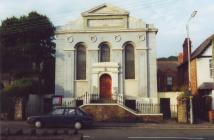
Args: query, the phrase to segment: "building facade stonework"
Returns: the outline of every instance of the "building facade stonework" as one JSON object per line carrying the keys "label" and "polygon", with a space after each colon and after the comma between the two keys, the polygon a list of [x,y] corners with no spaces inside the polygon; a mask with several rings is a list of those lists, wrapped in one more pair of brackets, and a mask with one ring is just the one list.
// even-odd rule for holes
{"label": "building facade stonework", "polygon": [[103,4],[82,13],[80,18],[63,26],[58,27],[56,31],[56,61],[55,84],[55,95],[59,95],[65,98],[70,98],[75,99],[82,96],[86,93],[95,94],[99,95],[99,98],[114,98],[114,95],[122,95],[124,100],[129,100],[144,101],[152,103],[157,103],[158,101],[157,97],[156,50],[156,37],[157,29],[151,24],[145,24],[143,20],[130,17],[129,12],[114,6],[107,4]]}

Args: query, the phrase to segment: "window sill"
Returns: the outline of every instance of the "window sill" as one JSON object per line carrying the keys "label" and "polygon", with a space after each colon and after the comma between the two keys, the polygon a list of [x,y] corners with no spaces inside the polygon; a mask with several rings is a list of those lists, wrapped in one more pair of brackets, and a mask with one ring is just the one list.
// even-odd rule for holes
{"label": "window sill", "polygon": [[88,80],[73,80],[76,82],[88,82]]}
{"label": "window sill", "polygon": [[123,79],[126,81],[137,81],[137,79]]}

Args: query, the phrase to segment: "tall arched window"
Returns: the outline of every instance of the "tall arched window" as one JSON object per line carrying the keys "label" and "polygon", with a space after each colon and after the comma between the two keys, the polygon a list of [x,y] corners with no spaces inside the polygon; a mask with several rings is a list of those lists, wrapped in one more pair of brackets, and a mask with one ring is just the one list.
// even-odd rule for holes
{"label": "tall arched window", "polygon": [[100,50],[99,56],[100,54],[99,58],[100,56],[100,62],[110,62],[110,49],[108,45],[109,44],[103,43],[102,43],[99,48]]}
{"label": "tall arched window", "polygon": [[135,67],[134,52],[134,48],[132,44],[129,44],[125,45],[125,79],[135,79]]}
{"label": "tall arched window", "polygon": [[82,80],[86,79],[86,49],[84,45],[83,44],[79,44],[76,48],[76,79],[78,80]]}

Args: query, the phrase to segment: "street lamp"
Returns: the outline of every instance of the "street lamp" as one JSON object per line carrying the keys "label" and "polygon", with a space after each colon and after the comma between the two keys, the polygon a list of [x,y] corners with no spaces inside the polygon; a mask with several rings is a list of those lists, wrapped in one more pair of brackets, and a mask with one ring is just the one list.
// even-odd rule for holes
{"label": "street lamp", "polygon": [[[191,67],[190,63],[191,55],[190,49],[190,45],[189,41],[190,43],[189,30],[189,24],[192,18],[194,18],[197,13],[197,11],[193,11],[193,12],[187,22],[186,27],[187,35],[187,39],[188,55],[188,89],[190,94],[191,94],[191,69],[190,71]],[[192,96],[190,95],[190,123],[193,124],[193,109]]]}

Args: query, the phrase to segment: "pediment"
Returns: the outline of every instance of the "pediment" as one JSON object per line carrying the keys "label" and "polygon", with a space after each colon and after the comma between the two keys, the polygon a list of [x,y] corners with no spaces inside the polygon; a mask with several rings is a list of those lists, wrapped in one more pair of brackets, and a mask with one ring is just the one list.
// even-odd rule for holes
{"label": "pediment", "polygon": [[99,15],[129,15],[129,12],[125,10],[115,6],[108,4],[103,4],[101,5],[100,5],[91,9],[87,11],[82,13],[82,16],[88,16],[92,15],[90,16]]}

